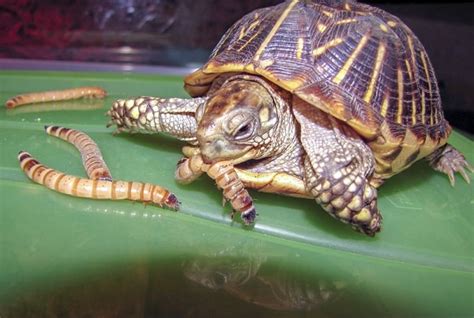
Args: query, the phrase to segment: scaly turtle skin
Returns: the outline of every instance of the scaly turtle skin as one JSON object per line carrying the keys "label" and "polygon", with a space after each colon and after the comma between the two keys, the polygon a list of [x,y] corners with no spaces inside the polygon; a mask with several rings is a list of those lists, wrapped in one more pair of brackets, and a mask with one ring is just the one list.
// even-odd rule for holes
{"label": "scaly turtle skin", "polygon": [[[405,169],[419,159],[427,157],[433,167],[447,174],[454,184],[454,172],[459,172],[469,181],[465,168],[472,171],[462,154],[446,143],[451,129],[443,115],[435,74],[423,46],[407,26],[397,18],[377,8],[350,1],[314,1],[292,0],[273,7],[259,9],[246,15],[227,31],[204,66],[185,78],[185,88],[193,99],[164,99],[149,97],[117,101],[108,113],[119,131],[165,132],[189,143],[183,150],[186,157],[178,166],[176,177],[180,182],[190,182],[204,172],[222,183],[225,178],[237,184],[237,178],[210,174],[209,166],[222,161],[232,163],[239,180],[247,187],[262,191],[315,199],[330,215],[371,236],[380,230],[381,216],[377,207],[377,188],[387,178]],[[255,211],[238,209],[248,224],[253,221]],[[231,187],[224,191],[225,198],[230,198]]]}

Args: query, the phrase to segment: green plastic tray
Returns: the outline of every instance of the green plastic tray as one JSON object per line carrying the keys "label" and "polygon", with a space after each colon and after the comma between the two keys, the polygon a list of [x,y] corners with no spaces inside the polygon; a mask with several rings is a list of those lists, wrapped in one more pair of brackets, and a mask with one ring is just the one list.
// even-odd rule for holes
{"label": "green plastic tray", "polygon": [[[172,179],[182,143],[162,135],[112,135],[113,129],[104,128],[107,120],[104,114],[114,99],[139,95],[186,96],[179,77],[99,73],[1,71],[0,76],[0,102],[22,92],[67,88],[82,85],[100,85],[110,93],[105,101],[79,102],[86,110],[60,110],[65,107],[75,108],[78,102],[42,105],[43,112],[36,105],[10,110],[0,106],[0,317],[46,316],[70,313],[76,316],[200,316],[213,312],[226,316],[258,315],[264,317],[301,315],[301,308],[326,316],[350,315],[417,316],[474,316],[473,242],[474,208],[474,188],[459,177],[453,189],[445,176],[435,172],[423,161],[389,180],[379,189],[379,206],[384,216],[383,231],[374,238],[365,237],[330,217],[313,201],[252,192],[259,214],[255,227],[249,229],[229,219],[230,206],[221,206],[222,196],[210,179],[203,176],[192,185],[180,186]],[[47,124],[56,124],[83,130],[92,136],[100,146],[114,178],[152,182],[168,187],[182,202],[181,212],[174,212],[127,201],[101,201],[75,198],[53,192],[28,180],[19,167],[16,157],[19,150],[26,150],[45,164],[70,174],[85,176],[79,154],[73,146],[45,134],[42,127]],[[449,141],[474,162],[474,142],[454,132]]]}

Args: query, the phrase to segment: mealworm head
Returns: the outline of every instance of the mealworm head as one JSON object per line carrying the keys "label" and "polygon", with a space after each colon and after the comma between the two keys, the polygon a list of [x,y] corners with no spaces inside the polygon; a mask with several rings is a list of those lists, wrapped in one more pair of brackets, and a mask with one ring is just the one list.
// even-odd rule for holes
{"label": "mealworm head", "polygon": [[18,160],[21,162],[27,158],[31,156],[28,152],[21,150],[20,152],[19,150],[18,156]]}
{"label": "mealworm head", "polygon": [[179,210],[181,202],[179,202],[176,196],[172,193],[170,193],[165,201],[165,205],[176,211]]}
{"label": "mealworm head", "polygon": [[246,225],[250,225],[254,223],[255,219],[257,214],[255,208],[252,207],[249,211],[244,211],[246,212],[241,213],[241,218]]}

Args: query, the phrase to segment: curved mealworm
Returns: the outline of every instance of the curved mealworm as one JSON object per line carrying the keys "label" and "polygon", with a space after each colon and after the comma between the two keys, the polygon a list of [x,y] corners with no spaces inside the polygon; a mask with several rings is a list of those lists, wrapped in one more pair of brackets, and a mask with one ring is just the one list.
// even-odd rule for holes
{"label": "curved mealworm", "polygon": [[89,178],[92,179],[105,180],[112,181],[112,176],[107,166],[97,145],[89,136],[82,132],[77,130],[58,126],[44,126],[45,130],[47,134],[57,137],[74,145],[78,149],[81,154],[83,165]]}
{"label": "curved mealworm", "polygon": [[177,197],[166,189],[159,186],[148,183],[125,181],[111,181],[86,179],[66,174],[48,167],[42,164],[28,153],[24,151],[19,151],[18,158],[21,168],[30,179],[35,182],[55,191],[68,195],[92,199],[129,200],[155,204],[159,206],[165,206],[174,210],[178,210],[180,205]]}
{"label": "curved mealworm", "polygon": [[182,158],[178,163],[175,172],[175,177],[176,181],[182,184],[188,184],[195,180],[202,174],[204,170],[203,171],[204,166],[202,158],[200,155],[196,155],[189,158]]}
{"label": "curved mealworm", "polygon": [[68,89],[60,90],[37,92],[21,94],[14,97],[6,101],[5,106],[8,108],[14,108],[23,105],[27,104],[54,101],[69,100],[76,99],[84,97],[99,98],[104,98],[107,94],[103,88],[91,86],[84,87],[80,87]]}
{"label": "curved mealworm", "polygon": [[[234,168],[233,164],[229,161],[221,161],[223,162],[218,162],[208,167],[207,174],[216,181],[218,187],[223,189],[224,198],[230,202],[234,210],[241,213],[241,217],[245,224],[249,225],[254,222],[256,215],[256,211],[252,199],[250,195],[239,178]],[[207,169],[206,165],[203,165],[203,169]]]}

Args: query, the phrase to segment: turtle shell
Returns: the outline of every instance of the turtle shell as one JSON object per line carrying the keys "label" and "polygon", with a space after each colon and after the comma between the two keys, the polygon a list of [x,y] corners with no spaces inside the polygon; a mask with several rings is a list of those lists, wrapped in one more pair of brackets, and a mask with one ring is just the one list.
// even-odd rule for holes
{"label": "turtle shell", "polygon": [[378,165],[375,172],[385,176],[393,174],[405,168],[415,161],[427,155],[446,142],[451,128],[444,118],[436,79],[432,66],[424,48],[412,31],[398,18],[380,9],[351,1],[315,1],[293,0],[272,7],[259,9],[246,15],[232,26],[221,39],[205,65],[185,78],[185,89],[193,96],[205,95],[215,78],[224,73],[246,73],[258,75],[289,91],[310,104],[345,122],[352,127],[366,140],[374,152]]}

